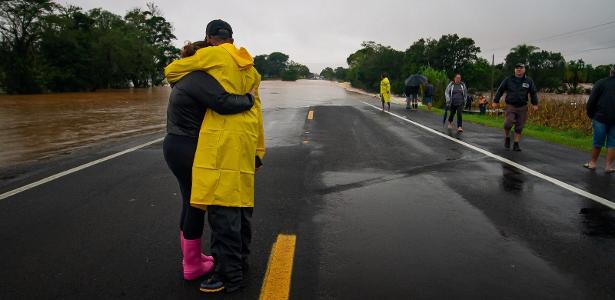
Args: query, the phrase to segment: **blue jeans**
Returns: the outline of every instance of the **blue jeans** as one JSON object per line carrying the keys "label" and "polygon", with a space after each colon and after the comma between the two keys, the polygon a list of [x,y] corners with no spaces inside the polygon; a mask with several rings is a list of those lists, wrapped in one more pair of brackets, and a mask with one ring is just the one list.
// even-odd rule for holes
{"label": "blue jeans", "polygon": [[593,146],[596,148],[600,148],[605,146],[605,143],[607,148],[615,148],[615,125],[611,125],[600,122],[594,119],[592,120],[593,134]]}

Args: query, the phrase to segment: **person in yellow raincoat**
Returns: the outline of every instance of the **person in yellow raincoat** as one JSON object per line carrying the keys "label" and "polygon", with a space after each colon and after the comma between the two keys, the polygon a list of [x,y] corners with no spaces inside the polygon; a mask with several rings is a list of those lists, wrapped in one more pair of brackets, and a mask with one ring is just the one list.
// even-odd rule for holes
{"label": "person in yellow raincoat", "polygon": [[390,83],[388,77],[386,73],[381,74],[380,91],[380,96],[382,103],[382,110],[384,113],[385,109],[385,103],[386,103],[388,107],[388,111],[390,111],[390,96],[391,98],[390,91],[391,90]]}
{"label": "person in yellow raincoat", "polygon": [[255,70],[252,56],[243,48],[236,48],[233,44],[232,29],[229,24],[221,20],[214,20],[206,26],[206,40],[210,47],[200,49],[192,56],[174,61],[165,68],[165,76],[170,83],[174,83],[192,71],[202,70],[214,77],[228,93],[240,95],[251,93],[255,97],[254,106],[249,111],[232,115],[222,115],[208,109],[199,133],[197,148],[193,164],[192,178],[191,205],[198,208],[207,209],[209,222],[212,232],[212,254],[216,263],[213,275],[199,286],[202,292],[234,291],[240,288],[243,280],[243,272],[247,267],[247,260],[251,235],[251,226],[250,221],[254,204],[254,176],[256,168],[260,165],[265,153],[262,111],[258,89],[260,82],[260,74]]}

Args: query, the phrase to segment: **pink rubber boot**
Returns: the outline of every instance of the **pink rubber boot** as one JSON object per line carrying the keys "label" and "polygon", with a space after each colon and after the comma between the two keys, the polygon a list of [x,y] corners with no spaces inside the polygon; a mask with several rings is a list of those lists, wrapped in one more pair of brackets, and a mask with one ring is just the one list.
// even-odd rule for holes
{"label": "pink rubber boot", "polygon": [[[201,254],[201,255],[203,262],[209,261],[214,262],[215,262],[214,258],[212,256],[208,256],[204,254]],[[180,231],[180,244],[182,252],[183,252],[184,248],[185,239],[183,235],[183,231]]]}
{"label": "pink rubber boot", "polygon": [[202,257],[201,246],[201,239],[190,240],[184,239],[183,246],[183,261],[182,261],[184,277],[185,280],[193,280],[198,278],[214,270],[214,263],[211,261],[203,261]]}

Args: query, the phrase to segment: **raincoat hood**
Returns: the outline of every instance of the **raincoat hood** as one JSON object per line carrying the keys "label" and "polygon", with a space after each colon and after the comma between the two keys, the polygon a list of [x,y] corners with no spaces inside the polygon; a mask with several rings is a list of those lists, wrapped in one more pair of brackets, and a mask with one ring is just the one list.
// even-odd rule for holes
{"label": "raincoat hood", "polygon": [[238,49],[232,44],[230,43],[220,44],[219,46],[228,52],[235,62],[240,69],[247,69],[253,66],[254,62],[253,58],[250,54],[246,49],[242,47]]}

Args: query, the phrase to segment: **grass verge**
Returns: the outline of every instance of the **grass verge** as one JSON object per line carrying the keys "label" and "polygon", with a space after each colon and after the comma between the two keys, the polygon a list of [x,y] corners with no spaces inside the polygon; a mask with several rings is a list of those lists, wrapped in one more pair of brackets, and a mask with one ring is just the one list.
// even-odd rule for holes
{"label": "grass verge", "polygon": [[[580,150],[587,151],[591,151],[592,147],[592,136],[586,134],[581,131],[571,130],[560,130],[534,124],[527,122],[523,131],[523,135],[553,143],[566,146]],[[504,120],[503,116],[498,116],[471,114],[464,113],[463,120],[473,123],[494,128],[502,128]],[[443,110],[438,108],[432,108],[432,113],[443,115]],[[421,110],[428,111],[425,106],[421,106]]]}

